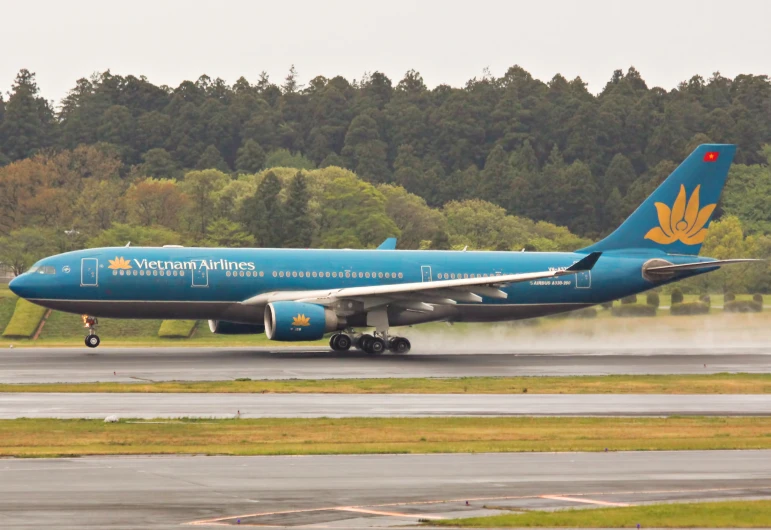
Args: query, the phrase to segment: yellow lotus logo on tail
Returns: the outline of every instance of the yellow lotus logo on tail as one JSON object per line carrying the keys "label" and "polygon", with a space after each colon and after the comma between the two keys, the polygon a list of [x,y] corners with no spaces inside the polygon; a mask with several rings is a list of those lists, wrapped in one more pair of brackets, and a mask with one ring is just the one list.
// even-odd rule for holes
{"label": "yellow lotus logo on tail", "polygon": [[310,319],[303,314],[299,314],[293,319],[292,326],[304,327],[310,325]]}
{"label": "yellow lotus logo on tail", "polygon": [[681,185],[680,191],[671,209],[666,204],[659,202],[654,203],[658,213],[659,226],[650,230],[644,237],[657,243],[666,245],[678,241],[688,245],[702,244],[708,231],[705,227],[717,204],[710,204],[700,210],[699,197],[700,185],[696,186],[690,198],[686,204],[686,191],[684,185]]}
{"label": "yellow lotus logo on tail", "polygon": [[122,257],[117,257],[113,260],[108,260],[109,264],[108,269],[116,270],[123,269],[132,269],[130,262]]}

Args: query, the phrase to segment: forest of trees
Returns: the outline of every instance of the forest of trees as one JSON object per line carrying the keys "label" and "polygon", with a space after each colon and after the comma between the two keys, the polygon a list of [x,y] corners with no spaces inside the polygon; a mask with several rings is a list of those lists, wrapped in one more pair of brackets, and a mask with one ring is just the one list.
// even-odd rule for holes
{"label": "forest of trees", "polygon": [[768,255],[771,230],[771,83],[768,76],[740,75],[731,80],[717,73],[707,80],[696,76],[674,89],[650,88],[634,68],[614,73],[600,94],[591,94],[579,77],[570,81],[559,75],[544,83],[516,65],[499,78],[486,75],[459,88],[442,85],[429,89],[415,70],[396,83],[377,71],[357,81],[318,77],[301,87],[294,69],[277,85],[263,73],[254,85],[242,77],[232,85],[204,76],[174,88],[154,85],[145,78],[104,73],[81,79],[58,105],[42,97],[33,72],[22,70],[5,96],[0,96],[0,261],[19,269],[40,252],[96,245],[182,243],[211,245],[314,246],[341,247],[375,246],[387,236],[400,235],[400,248],[463,248],[572,250],[610,232],[659,184],[696,145],[706,142],[736,143],[740,149],[718,213],[723,227],[740,230],[727,238],[745,247],[722,250]]}

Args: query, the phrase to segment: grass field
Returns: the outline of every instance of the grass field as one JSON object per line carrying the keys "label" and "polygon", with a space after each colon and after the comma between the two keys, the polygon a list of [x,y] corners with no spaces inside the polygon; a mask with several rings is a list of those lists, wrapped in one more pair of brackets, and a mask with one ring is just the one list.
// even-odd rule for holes
{"label": "grass field", "polygon": [[592,528],[637,528],[638,523],[644,528],[767,528],[771,523],[771,501],[764,500],[738,501],[660,504],[637,506],[590,509],[575,509],[550,512],[540,511],[529,511],[485,517],[431,521],[431,526],[439,526],[501,528],[509,527]]}
{"label": "grass field", "polygon": [[494,418],[420,418],[256,419],[161,421],[121,421],[117,423],[106,423],[100,420],[21,419],[0,421],[0,456],[39,457],[115,454],[193,454],[260,455],[423,453],[454,453],[571,451],[765,449],[771,448],[771,417],[579,418],[524,417]]}
{"label": "grass field", "polygon": [[47,310],[42,307],[22,299],[16,299],[15,309],[11,318],[3,333],[3,337],[14,338],[28,338],[33,336],[37,330]]}
{"label": "grass field", "polygon": [[196,320],[166,320],[162,322],[158,331],[158,336],[162,338],[183,339],[189,338],[193,333],[198,323]]}
{"label": "grass field", "polygon": [[0,384],[0,392],[14,392],[185,393],[324,393],[347,394],[388,393],[423,394],[461,393],[480,394],[514,394],[521,393],[544,394],[771,394],[771,374],[709,374],[705,375],[639,375],[579,376],[549,377],[537,376],[525,377],[408,378],[304,380],[248,380],[203,382],[111,383]]}

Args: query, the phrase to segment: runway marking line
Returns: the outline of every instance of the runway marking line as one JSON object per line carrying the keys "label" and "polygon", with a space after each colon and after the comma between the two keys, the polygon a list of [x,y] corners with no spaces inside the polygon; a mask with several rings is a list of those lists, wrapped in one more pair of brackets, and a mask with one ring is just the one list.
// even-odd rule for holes
{"label": "runway marking line", "polygon": [[546,499],[567,501],[572,502],[589,504],[607,506],[614,506],[621,507],[630,506],[630,503],[621,503],[597,500],[579,497],[564,496],[556,495],[542,495],[541,498]]}
{"label": "runway marking line", "polygon": [[443,517],[435,515],[415,514],[409,514],[397,512],[389,512],[373,510],[356,507],[337,507],[332,510],[340,511],[353,512],[366,514],[396,517],[418,518],[431,519],[443,519]]}
{"label": "runway marking line", "polygon": [[[672,493],[705,493],[750,490],[771,490],[771,486],[767,487],[747,486],[743,487],[695,489],[654,490],[602,491],[598,492],[576,493],[539,494],[514,496],[474,497],[421,501],[413,501],[352,506],[338,506],[256,513],[221,517],[187,522],[183,525],[222,525],[222,522],[237,519],[315,512],[332,511],[358,511],[370,508],[383,508],[390,507],[458,503],[509,500],[519,500],[545,498],[559,498],[576,502],[603,503],[603,501],[593,501],[583,498],[608,495],[638,495]],[[247,524],[246,526],[260,526],[269,527],[278,525]],[[608,503],[608,505],[624,506],[624,503]],[[387,515],[386,511],[382,512],[381,515]],[[416,517],[424,518],[423,514]]]}

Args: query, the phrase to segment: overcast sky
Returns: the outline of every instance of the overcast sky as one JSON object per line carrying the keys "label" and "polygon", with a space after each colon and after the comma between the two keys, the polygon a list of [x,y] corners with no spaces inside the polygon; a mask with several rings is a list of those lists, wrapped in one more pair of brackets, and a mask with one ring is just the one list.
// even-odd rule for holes
{"label": "overcast sky", "polygon": [[152,83],[174,86],[204,74],[233,82],[242,75],[254,83],[263,69],[279,84],[294,63],[303,84],[318,75],[360,79],[364,71],[382,71],[396,83],[408,69],[417,69],[431,88],[443,82],[458,87],[488,68],[498,77],[511,65],[518,64],[545,82],[558,73],[570,79],[580,75],[592,92],[600,91],[615,69],[635,66],[649,84],[672,88],[696,73],[708,78],[715,70],[732,77],[740,73],[771,74],[771,2],[765,0],[727,1],[650,0],[637,2],[617,0],[548,1],[362,0],[185,1],[135,0],[126,3],[97,0],[18,1],[2,0],[0,7],[0,91],[7,92],[21,67],[35,72],[44,97],[59,101],[79,78],[109,69],[116,74],[146,75]]}

